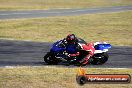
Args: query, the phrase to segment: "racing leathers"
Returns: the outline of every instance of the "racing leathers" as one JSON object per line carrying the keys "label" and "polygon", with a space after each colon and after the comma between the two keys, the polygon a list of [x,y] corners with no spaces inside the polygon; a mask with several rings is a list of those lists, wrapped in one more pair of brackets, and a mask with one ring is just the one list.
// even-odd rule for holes
{"label": "racing leathers", "polygon": [[[86,53],[87,52],[84,57],[80,62],[81,63],[84,65],[88,64],[89,63],[89,59],[93,56],[95,51],[94,44],[93,43],[89,43],[87,44],[83,44],[79,45],[82,47],[82,51],[83,49]],[[80,54],[80,56],[81,56],[81,55]]]}

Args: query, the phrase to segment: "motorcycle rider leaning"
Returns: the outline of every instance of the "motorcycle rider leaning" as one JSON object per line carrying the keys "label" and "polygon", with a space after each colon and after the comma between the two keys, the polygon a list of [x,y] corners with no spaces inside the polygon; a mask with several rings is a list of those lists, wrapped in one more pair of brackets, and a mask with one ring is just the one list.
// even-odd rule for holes
{"label": "motorcycle rider leaning", "polygon": [[[68,36],[62,40],[60,40],[59,45],[61,47],[65,47],[67,51],[65,54],[66,55],[69,57],[71,57],[71,59],[68,58],[67,60],[68,62],[69,63],[74,60],[76,61],[74,62],[78,62],[82,64],[83,65],[89,64],[88,63],[88,61],[93,54],[94,50],[94,49],[89,48],[88,51],[88,52],[84,50],[82,46],[81,45],[80,43],[79,45],[79,39],[73,34],[68,34],[70,35],[66,35]],[[91,43],[89,43],[90,48],[93,44]],[[72,59],[75,57],[78,57],[76,59]]]}

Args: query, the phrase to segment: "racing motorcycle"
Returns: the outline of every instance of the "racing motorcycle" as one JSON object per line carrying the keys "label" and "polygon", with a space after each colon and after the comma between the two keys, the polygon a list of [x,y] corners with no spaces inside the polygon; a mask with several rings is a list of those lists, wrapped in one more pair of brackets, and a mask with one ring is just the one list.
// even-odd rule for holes
{"label": "racing motorcycle", "polygon": [[[51,50],[50,48],[50,52],[46,52],[48,53],[44,56],[44,61],[48,64],[57,64],[61,62],[67,62],[69,60],[71,61],[68,63],[73,64],[75,65],[76,64],[82,65],[80,64],[83,64],[76,60],[80,57],[76,56],[70,56],[66,55],[69,53],[66,53],[71,51],[69,51],[64,47],[60,47],[59,45],[59,41],[58,41],[53,44]],[[90,63],[88,64],[98,65],[103,64],[108,60],[109,56],[107,52],[108,52],[108,51],[111,47],[111,45],[105,42],[95,42],[94,45],[95,50],[94,55],[90,58],[88,62]],[[81,50],[80,51],[82,56],[90,51],[87,50],[87,48],[89,43],[85,42],[83,39],[79,38],[78,39],[79,46],[80,44],[83,49]]]}

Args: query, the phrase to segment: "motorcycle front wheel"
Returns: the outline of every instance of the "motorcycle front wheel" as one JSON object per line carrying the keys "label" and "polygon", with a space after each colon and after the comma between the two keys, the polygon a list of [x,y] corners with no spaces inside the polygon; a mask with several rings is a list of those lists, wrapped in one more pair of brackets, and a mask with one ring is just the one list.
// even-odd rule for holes
{"label": "motorcycle front wheel", "polygon": [[54,56],[51,52],[48,52],[44,57],[44,61],[48,64],[53,65],[57,65],[59,62]]}

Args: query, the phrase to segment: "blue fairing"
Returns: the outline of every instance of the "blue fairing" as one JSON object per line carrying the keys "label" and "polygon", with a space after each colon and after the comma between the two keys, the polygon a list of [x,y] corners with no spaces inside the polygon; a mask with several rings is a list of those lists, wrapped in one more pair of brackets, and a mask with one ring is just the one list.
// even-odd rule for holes
{"label": "blue fairing", "polygon": [[58,41],[55,43],[53,45],[50,51],[55,53],[59,53],[65,51],[67,51],[67,53],[72,54],[77,53],[76,45],[73,44],[67,45],[66,49],[65,47],[61,47],[58,45],[62,42],[60,41],[62,40]]}
{"label": "blue fairing", "polygon": [[99,44],[94,48],[97,50],[102,50],[111,48],[111,45],[109,44]]}
{"label": "blue fairing", "polygon": [[56,41],[58,42],[54,43],[50,51],[56,53],[62,52],[65,51],[65,48],[59,47],[59,43],[62,41]]}
{"label": "blue fairing", "polygon": [[66,50],[69,54],[73,54],[77,53],[76,45],[75,44],[71,44],[66,47]]}

